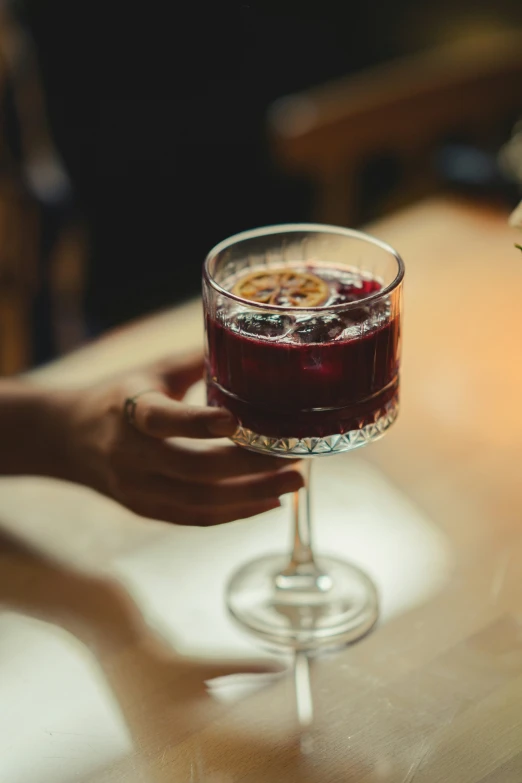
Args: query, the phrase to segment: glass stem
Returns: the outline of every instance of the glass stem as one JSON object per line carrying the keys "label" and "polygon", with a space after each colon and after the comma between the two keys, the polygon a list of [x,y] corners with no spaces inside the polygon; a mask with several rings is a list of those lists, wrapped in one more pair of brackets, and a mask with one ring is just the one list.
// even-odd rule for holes
{"label": "glass stem", "polygon": [[276,575],[276,588],[287,591],[300,592],[323,592],[331,588],[331,579],[319,569],[315,563],[312,546],[311,515],[311,492],[310,488],[311,472],[311,459],[306,459],[304,470],[305,486],[293,495],[292,502],[294,521],[293,545],[289,563],[282,572]]}
{"label": "glass stem", "polygon": [[296,567],[300,565],[309,565],[314,563],[312,544],[311,513],[311,490],[310,483],[311,477],[312,459],[307,459],[304,463],[303,474],[304,472],[305,485],[301,490],[294,492],[292,501],[294,520],[294,534],[291,561]]}

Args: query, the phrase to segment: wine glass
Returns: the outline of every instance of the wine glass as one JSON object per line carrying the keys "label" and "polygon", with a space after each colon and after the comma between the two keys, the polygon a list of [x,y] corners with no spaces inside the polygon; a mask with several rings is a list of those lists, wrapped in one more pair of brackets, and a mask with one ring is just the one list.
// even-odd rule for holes
{"label": "wine glass", "polygon": [[227,605],[234,619],[266,642],[299,650],[352,643],[368,632],[378,619],[378,594],[370,578],[357,567],[334,557],[315,555],[312,545],[310,468],[313,458],[331,456],[363,446],[383,436],[398,416],[398,403],[403,261],[386,243],[356,230],[317,224],[290,224],[261,228],[236,235],[215,246],[204,261],[203,288],[206,334],[206,375],[208,404],[230,409],[240,423],[232,441],[249,451],[305,460],[305,487],[293,496],[293,543],[291,555],[267,555],[246,564],[232,577],[227,590]]}

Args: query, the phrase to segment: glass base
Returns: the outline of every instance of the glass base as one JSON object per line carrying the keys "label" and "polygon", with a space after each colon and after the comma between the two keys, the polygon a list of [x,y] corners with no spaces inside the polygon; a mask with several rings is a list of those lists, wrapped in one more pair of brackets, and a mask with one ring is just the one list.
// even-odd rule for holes
{"label": "glass base", "polygon": [[271,646],[296,650],[312,650],[341,647],[356,642],[370,631],[378,619],[378,598],[375,586],[366,574],[355,566],[330,557],[319,557],[315,564],[310,565],[310,574],[301,571],[299,575],[288,575],[288,556],[269,555],[246,564],[232,577],[227,589],[227,606],[233,618],[245,628]]}
{"label": "glass base", "polygon": [[269,453],[280,457],[295,458],[325,456],[343,453],[368,444],[382,437],[395,421],[398,415],[399,409],[398,395],[395,395],[385,406],[377,410],[373,421],[344,433],[339,433],[321,437],[291,438],[284,438],[262,435],[242,426],[238,427],[232,439],[237,445],[252,451],[265,454]]}

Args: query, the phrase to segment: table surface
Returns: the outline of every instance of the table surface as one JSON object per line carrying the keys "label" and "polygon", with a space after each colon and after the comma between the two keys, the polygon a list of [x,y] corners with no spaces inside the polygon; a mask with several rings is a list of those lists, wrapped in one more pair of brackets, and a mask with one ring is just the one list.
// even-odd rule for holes
{"label": "table surface", "polygon": [[[232,569],[250,556],[289,543],[288,508],[212,530],[184,529],[141,519],[88,489],[41,479],[0,480],[0,779],[4,783],[178,783],[298,783],[522,783],[522,418],[521,412],[522,261],[504,213],[494,208],[441,198],[424,202],[372,225],[372,232],[398,248],[407,266],[402,408],[398,422],[385,439],[363,451],[316,462],[317,548],[341,553],[366,567],[379,584],[383,616],[377,629],[362,642],[339,653],[314,659],[284,660],[282,673],[219,676],[247,670],[252,660],[269,663],[276,660],[230,623],[223,606],[223,587]],[[69,383],[92,378],[202,341],[200,303],[192,302],[103,339],[35,374],[42,383]]]}

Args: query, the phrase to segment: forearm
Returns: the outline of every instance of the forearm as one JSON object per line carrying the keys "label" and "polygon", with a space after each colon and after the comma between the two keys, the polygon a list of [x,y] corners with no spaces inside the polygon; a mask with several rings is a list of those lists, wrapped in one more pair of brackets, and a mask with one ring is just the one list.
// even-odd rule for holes
{"label": "forearm", "polygon": [[16,380],[1,380],[0,385],[0,475],[37,475],[68,478],[68,458],[69,438],[62,413],[68,403],[67,393],[41,388],[32,384]]}

